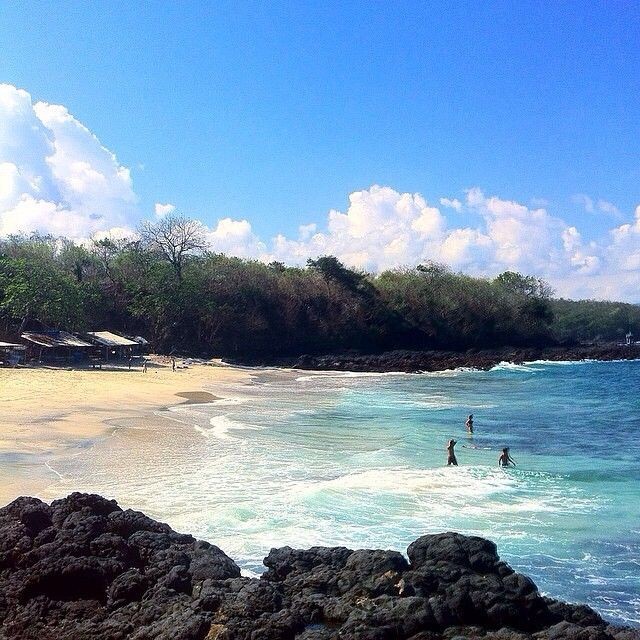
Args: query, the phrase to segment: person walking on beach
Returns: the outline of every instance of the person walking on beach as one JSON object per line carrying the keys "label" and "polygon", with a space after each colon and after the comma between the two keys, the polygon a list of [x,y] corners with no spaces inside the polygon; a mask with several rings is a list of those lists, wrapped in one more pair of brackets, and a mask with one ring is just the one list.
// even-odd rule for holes
{"label": "person walking on beach", "polygon": [[473,414],[469,414],[469,415],[465,423],[465,425],[466,429],[469,434],[473,434],[474,430],[473,425]]}
{"label": "person walking on beach", "polygon": [[175,357],[173,357],[171,358],[172,364],[172,371],[176,372],[176,362]]}
{"label": "person walking on beach", "polygon": [[145,359],[143,362],[143,373],[146,374],[147,372],[147,362]]}
{"label": "person walking on beach", "polygon": [[453,465],[454,466],[459,466],[455,454],[454,449],[456,442],[454,439],[450,439],[447,445],[447,449],[448,455],[447,466]]}
{"label": "person walking on beach", "polygon": [[499,458],[499,467],[506,467],[511,465],[516,466],[515,461],[511,457],[509,451],[509,447],[502,448],[502,452]]}

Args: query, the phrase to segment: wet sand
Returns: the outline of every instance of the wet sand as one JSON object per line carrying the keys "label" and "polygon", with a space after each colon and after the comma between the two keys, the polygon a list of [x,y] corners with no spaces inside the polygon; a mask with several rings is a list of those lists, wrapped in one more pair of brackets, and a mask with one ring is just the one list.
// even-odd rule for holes
{"label": "wet sand", "polygon": [[115,424],[125,421],[158,420],[157,411],[178,404],[207,403],[225,396],[225,387],[249,380],[249,373],[245,370],[224,365],[217,361],[190,364],[173,372],[168,358],[152,357],[146,375],[140,368],[129,370],[125,367],[100,370],[49,368],[0,369],[0,504],[5,504],[19,495],[36,495],[56,480],[55,461],[61,456],[73,456],[109,433]]}

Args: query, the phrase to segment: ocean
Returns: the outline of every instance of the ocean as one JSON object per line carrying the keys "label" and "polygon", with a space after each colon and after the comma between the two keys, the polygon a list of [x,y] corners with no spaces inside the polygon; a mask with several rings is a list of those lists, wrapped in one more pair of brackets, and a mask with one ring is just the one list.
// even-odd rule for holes
{"label": "ocean", "polygon": [[[529,574],[543,592],[555,598],[587,603],[613,622],[640,625],[640,364],[636,362],[535,362],[524,365],[498,365],[490,371],[460,370],[426,374],[372,374],[255,370],[250,383],[234,387],[229,397],[209,404],[180,406],[159,412],[145,424],[124,421],[115,425],[111,435],[69,459],[56,462],[59,480],[41,496],[47,500],[74,490],[98,492],[220,546],[250,575],[261,573],[263,558],[272,547],[326,545],[404,550],[419,535],[450,530],[487,537],[497,542],[500,555],[519,571]],[[496,463],[502,446],[509,446],[517,467],[502,470]],[[454,437],[459,467],[446,467],[446,442]],[[469,412],[475,415],[475,434],[468,436],[463,425]]]}

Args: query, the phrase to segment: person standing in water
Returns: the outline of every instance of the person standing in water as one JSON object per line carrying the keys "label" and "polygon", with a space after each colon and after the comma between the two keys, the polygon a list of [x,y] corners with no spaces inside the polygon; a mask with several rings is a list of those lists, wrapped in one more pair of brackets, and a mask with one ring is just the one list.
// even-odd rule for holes
{"label": "person standing in water", "polygon": [[457,441],[450,439],[447,445],[447,449],[448,455],[447,466],[453,465],[454,466],[459,466],[455,455],[454,448]]}
{"label": "person standing in water", "polygon": [[473,425],[473,414],[469,414],[469,415],[465,423],[465,425],[466,429],[469,434],[473,434],[474,430]]}
{"label": "person standing in water", "polygon": [[509,447],[502,448],[502,452],[499,458],[499,466],[506,467],[511,465],[516,466],[515,461],[511,457],[509,453]]}

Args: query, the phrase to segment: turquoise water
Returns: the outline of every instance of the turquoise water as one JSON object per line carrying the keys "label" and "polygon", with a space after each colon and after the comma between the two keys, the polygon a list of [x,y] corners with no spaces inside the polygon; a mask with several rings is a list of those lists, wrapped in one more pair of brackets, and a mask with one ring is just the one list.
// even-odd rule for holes
{"label": "turquoise water", "polygon": [[[322,373],[259,370],[250,385],[238,386],[232,397],[209,405],[193,405],[158,414],[158,421],[144,426],[122,423],[110,438],[58,468],[62,478],[44,497],[61,495],[72,489],[99,491],[219,545],[249,573],[261,571],[261,561],[272,546],[346,545],[403,549],[423,533],[453,530],[489,537],[498,543],[500,554],[516,568],[532,576],[543,592],[558,598],[588,603],[613,621],[640,624],[640,362],[590,363],[540,363],[500,366],[489,372],[457,371],[418,375]],[[499,450],[507,444],[519,466],[511,469],[497,468]],[[456,437],[459,467],[445,467],[447,439]],[[475,414],[475,434],[471,438],[464,432],[466,414]]]}

